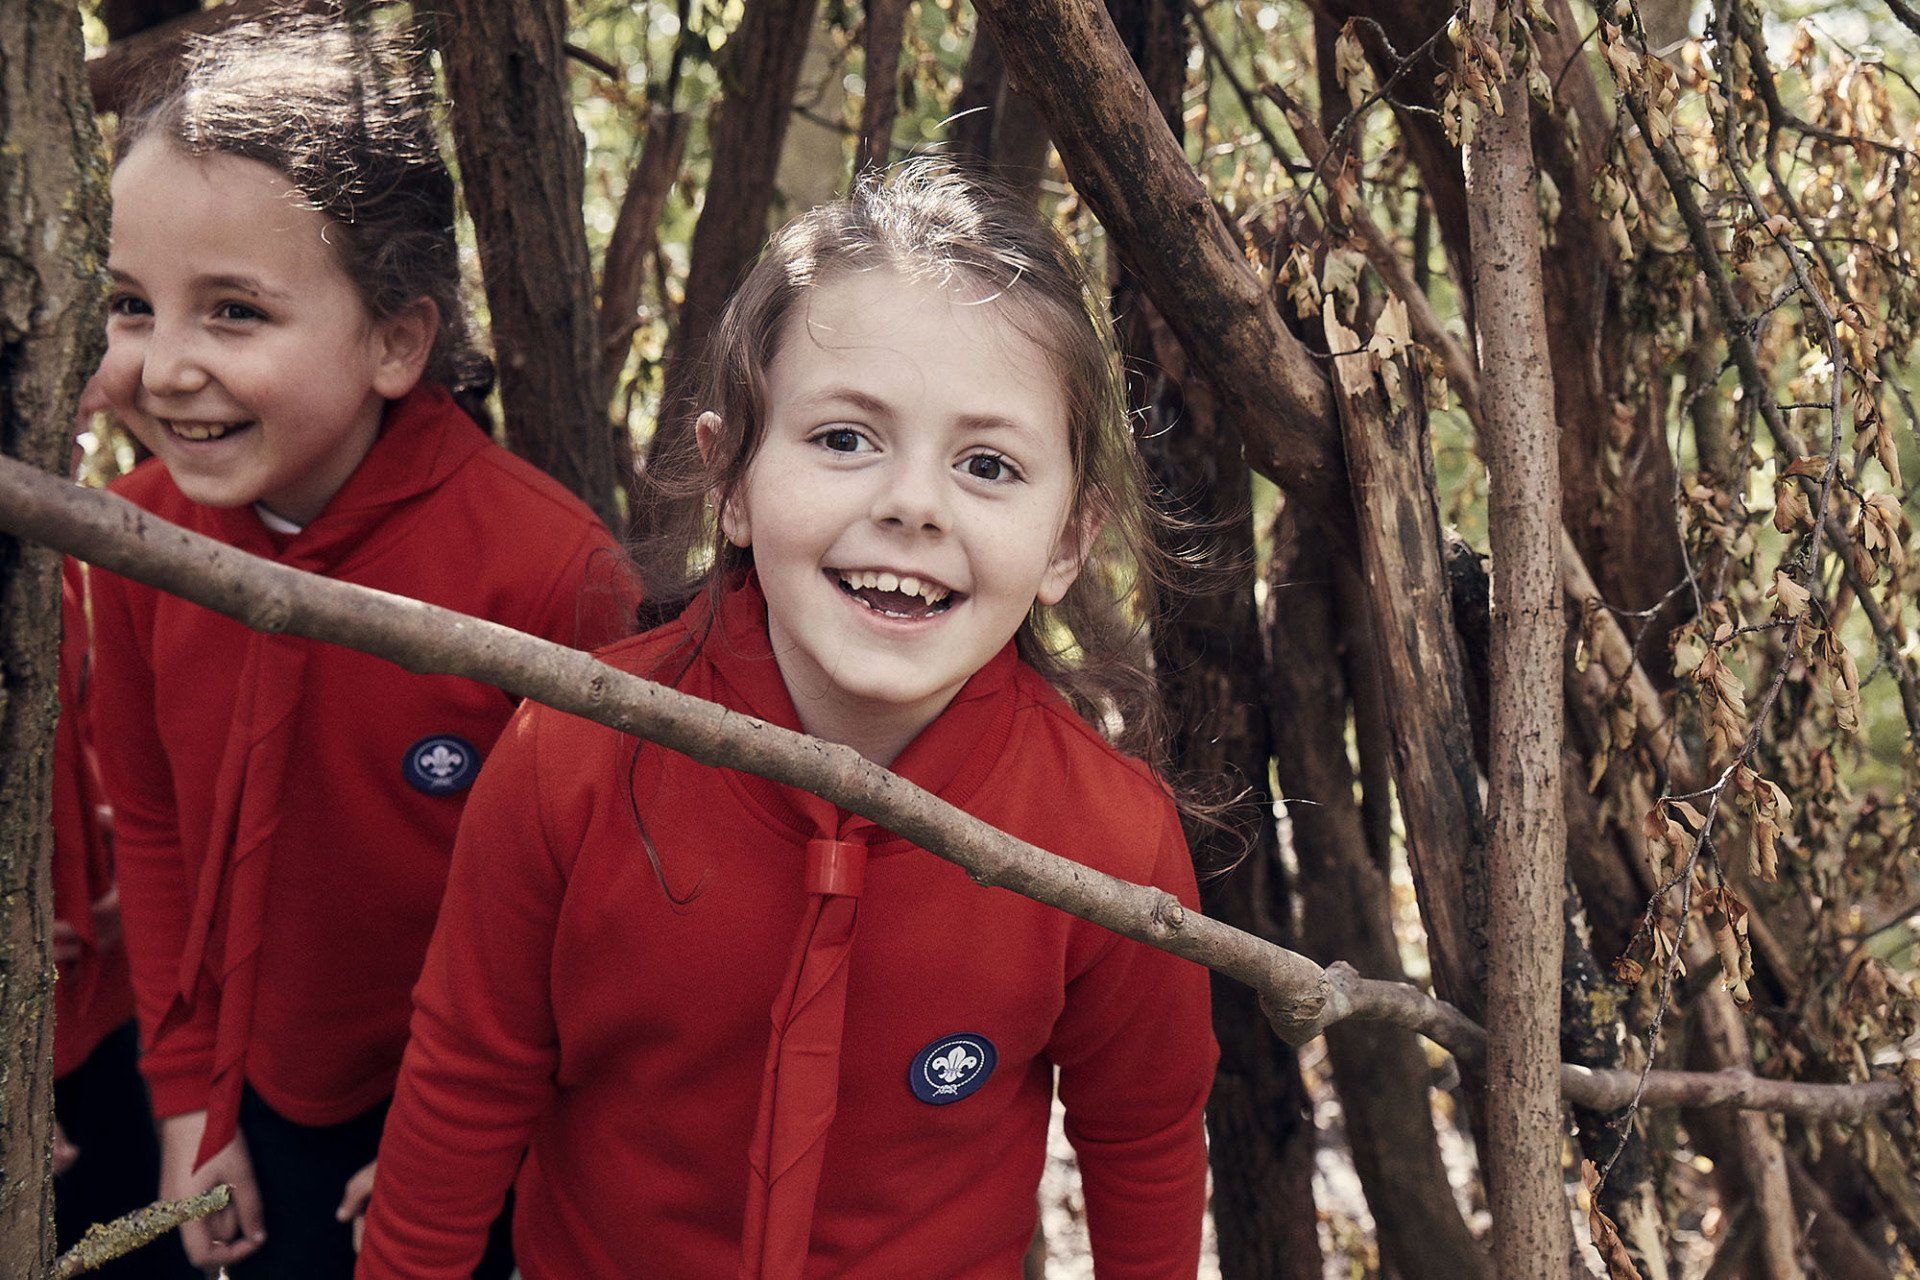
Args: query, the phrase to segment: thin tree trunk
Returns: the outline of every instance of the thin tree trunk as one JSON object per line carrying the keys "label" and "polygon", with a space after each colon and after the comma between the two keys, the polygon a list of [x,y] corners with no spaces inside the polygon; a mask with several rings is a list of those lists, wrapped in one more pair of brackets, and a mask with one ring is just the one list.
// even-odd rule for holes
{"label": "thin tree trunk", "polygon": [[600,404],[611,407],[630,353],[649,257],[655,251],[659,221],[674,180],[678,175],[691,120],[686,113],[656,106],[649,111],[640,157],[630,177],[603,262],[598,317],[600,348]]}
{"label": "thin tree trunk", "polygon": [[1565,832],[1559,776],[1563,727],[1561,590],[1558,579],[1560,504],[1552,377],[1547,358],[1528,95],[1521,82],[1499,86],[1505,112],[1486,111],[1466,152],[1483,414],[1486,422],[1490,537],[1494,560],[1491,644],[1487,1009],[1491,1036],[1488,1069],[1489,1163],[1495,1267],[1508,1280],[1546,1276],[1563,1270],[1571,1245],[1560,1158],[1563,1135],[1558,1068]]}
{"label": "thin tree trunk", "polygon": [[993,122],[1005,80],[1005,66],[991,33],[984,24],[977,24],[967,59],[963,66],[958,91],[949,105],[947,127],[947,152],[977,165],[986,165],[990,160]]}
{"label": "thin tree trunk", "polygon": [[[1233,575],[1180,602],[1154,630],[1154,654],[1175,735],[1169,759],[1173,777],[1214,792],[1213,801],[1238,798],[1221,824],[1188,822],[1188,835],[1201,881],[1202,905],[1209,915],[1285,946],[1294,946],[1287,876],[1281,863],[1267,777],[1270,728],[1260,711],[1267,686],[1253,592],[1255,550],[1250,506],[1251,476],[1203,390],[1174,369],[1139,378],[1156,476],[1189,516],[1215,532],[1218,553]],[[1214,1211],[1222,1276],[1229,1280],[1313,1280],[1323,1271],[1312,1188],[1315,1136],[1310,1104],[1294,1050],[1276,1039],[1250,989],[1215,975],[1212,1015],[1222,1054],[1208,1108]],[[1146,331],[1160,327],[1149,303],[1124,287],[1114,301],[1124,316],[1128,368],[1145,372],[1174,362],[1157,360]]]}
{"label": "thin tree trunk", "polygon": [[[1347,700],[1356,679],[1342,670],[1337,654],[1341,633],[1364,634],[1368,622],[1360,610],[1343,629],[1326,559],[1316,554],[1318,540],[1296,527],[1283,509],[1275,524],[1265,613],[1272,683],[1269,704],[1276,776],[1287,801],[1291,843],[1298,865],[1304,950],[1323,961],[1342,956],[1369,978],[1405,980],[1392,918],[1388,869],[1369,849],[1345,741]],[[1354,1163],[1374,1219],[1382,1263],[1403,1280],[1482,1280],[1492,1274],[1488,1258],[1459,1213],[1439,1151],[1429,1099],[1430,1068],[1418,1038],[1391,1026],[1350,1022],[1327,1028],[1327,1047]],[[1361,597],[1365,588],[1355,582],[1350,594]]]}
{"label": "thin tree trunk", "polygon": [[[83,48],[78,10],[63,0],[23,0],[0,10],[0,130],[7,140],[6,181],[0,181],[0,453],[50,472],[64,467],[78,395],[100,352],[105,288],[98,268],[106,253],[107,195],[82,62]],[[50,813],[52,745],[57,717],[56,677],[60,639],[60,556],[0,535],[0,885],[0,1088],[0,1275],[25,1278],[45,1275],[54,1252],[51,1167],[54,975],[47,948],[52,919]]]}
{"label": "thin tree trunk", "polygon": [[506,443],[583,499],[612,527],[618,527],[617,492],[623,467],[603,397],[592,276],[582,219],[584,146],[573,118],[565,62],[565,0],[455,0],[443,18],[441,48],[452,105],[452,120],[466,200],[475,228],[492,325]]}
{"label": "thin tree trunk", "polygon": [[[1482,1005],[1480,973],[1485,904],[1481,879],[1487,836],[1473,751],[1465,682],[1443,565],[1432,457],[1420,384],[1412,369],[1396,359],[1386,371],[1399,379],[1398,393],[1388,396],[1371,354],[1336,357],[1336,388],[1345,439],[1375,656],[1386,697],[1398,794],[1436,989],[1447,1000],[1476,1017]],[[1325,315],[1330,350],[1352,352],[1364,344],[1333,316],[1330,303]]]}
{"label": "thin tree trunk", "polygon": [[[1132,409],[1143,416],[1141,436],[1157,480],[1174,505],[1211,533],[1223,568],[1200,592],[1179,598],[1153,631],[1154,656],[1175,737],[1169,759],[1173,776],[1235,803],[1220,824],[1187,823],[1207,913],[1281,944],[1295,945],[1288,877],[1281,862],[1269,782],[1270,724],[1261,710],[1269,686],[1253,589],[1257,556],[1251,507],[1252,477],[1230,428],[1219,420],[1213,396],[1125,267],[1113,265],[1113,301]],[[1312,1191],[1315,1139],[1311,1105],[1294,1050],[1274,1038],[1256,999],[1240,984],[1215,979],[1212,1014],[1222,1057],[1207,1111],[1220,1267],[1226,1280],[1318,1277],[1323,1269]],[[1181,0],[1109,0],[1116,28],[1171,129],[1178,136],[1187,59],[1187,37]]]}
{"label": "thin tree trunk", "polygon": [[898,108],[900,65],[909,0],[867,0],[864,63],[865,89],[862,104],[862,125],[855,165],[855,175],[884,168],[891,160],[893,130]]}
{"label": "thin tree trunk", "polygon": [[[724,92],[708,126],[712,168],[692,239],[688,279],[666,363],[658,423],[648,453],[648,466],[683,464],[692,445],[690,405],[706,343],[730,293],[758,254],[767,234],[778,168],[814,20],[817,0],[747,0],[742,18],[718,57]],[[687,502],[671,503],[654,498],[633,514],[634,530],[643,536],[658,534],[695,515]]]}

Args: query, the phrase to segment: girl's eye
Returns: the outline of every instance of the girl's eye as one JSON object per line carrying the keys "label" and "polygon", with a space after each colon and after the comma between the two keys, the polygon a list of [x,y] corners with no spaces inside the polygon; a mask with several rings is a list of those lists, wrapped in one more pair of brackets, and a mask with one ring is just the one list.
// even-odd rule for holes
{"label": "girl's eye", "polygon": [[145,316],[151,314],[151,309],[144,299],[128,294],[116,294],[109,299],[108,308],[110,315],[119,316]]}
{"label": "girl's eye", "polygon": [[990,453],[980,453],[969,457],[961,464],[968,475],[979,480],[990,481],[1014,480],[1019,478],[1019,472],[1010,461],[1001,455]]}
{"label": "girl's eye", "polygon": [[224,302],[215,307],[215,317],[220,320],[230,322],[244,322],[263,319],[262,313],[247,304],[236,302]]}
{"label": "girl's eye", "polygon": [[814,442],[831,451],[850,453],[858,452],[867,443],[861,433],[851,428],[832,428],[817,434],[814,438]]}

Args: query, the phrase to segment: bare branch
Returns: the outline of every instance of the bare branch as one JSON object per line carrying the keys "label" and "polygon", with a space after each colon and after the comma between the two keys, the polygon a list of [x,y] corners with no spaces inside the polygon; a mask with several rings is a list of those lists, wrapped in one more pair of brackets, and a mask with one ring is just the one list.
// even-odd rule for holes
{"label": "bare branch", "polygon": [[69,1280],[129,1254],[189,1222],[204,1218],[227,1207],[231,1197],[231,1186],[220,1184],[195,1196],[173,1201],[160,1201],[129,1213],[108,1223],[91,1226],[83,1238],[56,1261],[53,1280]]}
{"label": "bare branch", "polygon": [[[812,792],[874,821],[966,870],[977,883],[1008,889],[1212,969],[1254,988],[1278,1035],[1300,1044],[1346,1016],[1382,1020],[1418,1031],[1465,1060],[1483,1058],[1486,1033],[1456,1009],[1406,984],[1363,979],[1342,962],[1328,967],[1185,908],[1166,893],[1111,878],[1006,835],[843,747],[782,729],[611,668],[592,657],[499,625],[394,595],[280,566],[165,522],[111,495],[85,489],[13,460],[0,459],[0,529],[183,597],[260,630],[305,636],[375,654],[407,669],[479,680],[664,746],[704,763],[742,770]],[[1761,1080],[1745,1072],[1660,1072],[1648,1076],[1645,1097],[1651,1104],[1762,1109],[1825,1117],[1863,1116],[1902,1105],[1903,1093],[1897,1081],[1830,1086]],[[1617,1109],[1632,1093],[1634,1074],[1562,1067],[1562,1089],[1569,1099],[1597,1110]]]}

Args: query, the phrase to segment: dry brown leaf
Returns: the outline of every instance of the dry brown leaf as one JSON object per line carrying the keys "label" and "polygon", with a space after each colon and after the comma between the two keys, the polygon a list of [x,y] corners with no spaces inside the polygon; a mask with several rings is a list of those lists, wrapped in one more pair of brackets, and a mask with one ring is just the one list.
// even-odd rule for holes
{"label": "dry brown leaf", "polygon": [[1600,1208],[1597,1193],[1600,1178],[1595,1166],[1591,1160],[1582,1162],[1582,1180],[1586,1190],[1588,1222],[1593,1242],[1607,1268],[1608,1280],[1643,1280],[1614,1223]]}

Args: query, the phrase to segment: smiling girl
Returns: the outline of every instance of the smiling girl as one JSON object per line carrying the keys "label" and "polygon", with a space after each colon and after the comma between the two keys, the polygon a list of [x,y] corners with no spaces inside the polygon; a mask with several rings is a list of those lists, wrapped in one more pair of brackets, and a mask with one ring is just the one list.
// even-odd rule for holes
{"label": "smiling girl", "polygon": [[[465,409],[485,395],[491,367],[468,345],[454,232],[454,186],[435,145],[421,74],[367,31],[308,24],[238,29],[194,47],[179,86],[121,123],[115,172],[108,349],[91,389],[155,456],[113,487],[144,510],[262,557],[574,642],[582,578],[612,540],[580,501],[491,442]],[[162,1195],[175,1197],[231,1182],[234,1207],[181,1231],[194,1262],[244,1275],[341,1277],[353,1267],[352,1232],[406,1037],[409,997],[429,939],[467,789],[515,706],[505,693],[459,678],[414,676],[358,654],[294,637],[264,634],[110,573],[95,572],[92,714],[117,835],[117,872],[150,1088],[162,1131]]]}
{"label": "smiling girl", "polygon": [[[529,705],[511,723],[477,788],[460,838],[387,1133],[359,1275],[367,1279],[466,1276],[510,1184],[517,1193],[515,1248],[526,1280],[632,1277],[1017,1276],[1033,1225],[1055,1074],[1084,1178],[1088,1222],[1101,1277],[1191,1277],[1197,1268],[1206,1160],[1201,1118],[1215,1059],[1204,970],[1012,894],[974,885],[960,869],[812,795],[686,759],[568,715]],[[1148,746],[1128,606],[1145,550],[1140,482],[1100,305],[1069,253],[1033,212],[922,163],[805,216],[778,236],[727,309],[710,356],[711,385],[696,430],[713,507],[706,573],[676,621],[603,652],[606,661],[771,722],[845,744],[992,824],[1100,870],[1196,900],[1176,807],[1152,771],[1108,745],[1101,728]],[[693,550],[682,542],[663,562],[684,569]]]}

